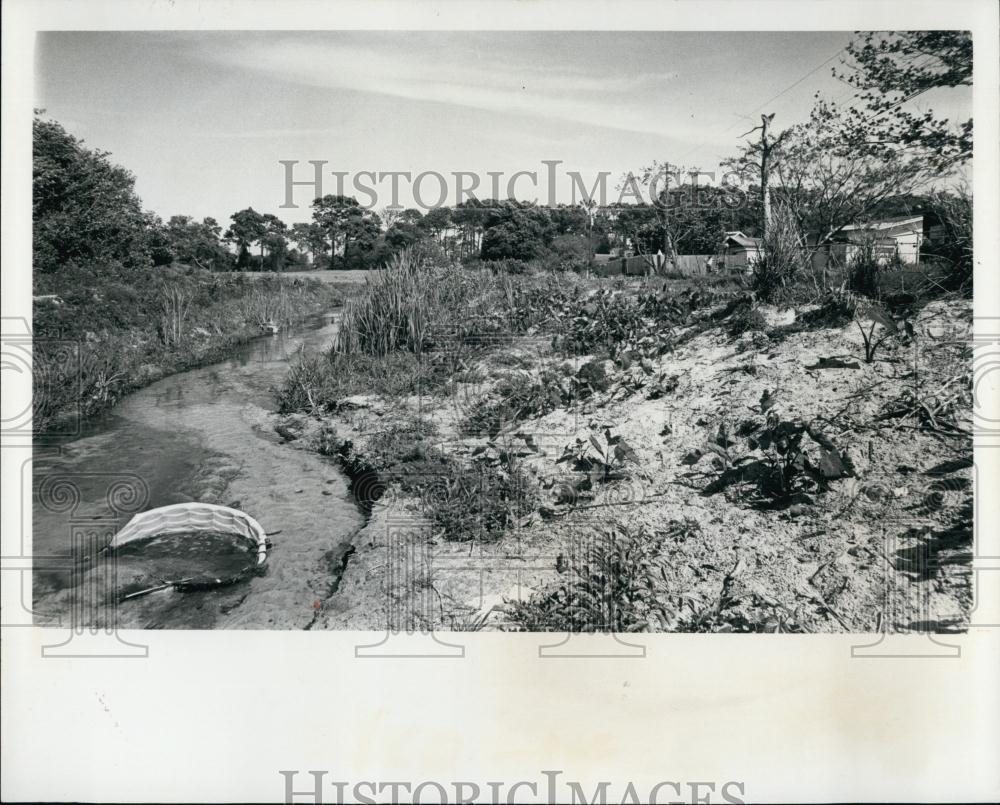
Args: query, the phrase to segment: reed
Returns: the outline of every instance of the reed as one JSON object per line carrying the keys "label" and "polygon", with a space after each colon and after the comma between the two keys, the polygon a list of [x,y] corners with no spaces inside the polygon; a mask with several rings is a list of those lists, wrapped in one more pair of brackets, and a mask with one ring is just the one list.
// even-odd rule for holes
{"label": "reed", "polygon": [[360,353],[380,358],[400,349],[420,355],[428,345],[434,328],[464,320],[469,310],[469,303],[477,290],[475,282],[457,270],[425,263],[416,252],[407,250],[393,257],[384,271],[367,280],[364,292],[346,303],[343,311],[340,331],[334,348],[335,352],[349,354]]}

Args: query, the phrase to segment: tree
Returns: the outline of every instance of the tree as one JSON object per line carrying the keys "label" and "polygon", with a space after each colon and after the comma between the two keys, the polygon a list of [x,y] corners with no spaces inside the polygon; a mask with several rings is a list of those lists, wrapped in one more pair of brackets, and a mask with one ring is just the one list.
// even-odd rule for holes
{"label": "tree", "polygon": [[403,221],[398,221],[387,229],[383,236],[383,241],[389,254],[397,253],[420,242],[424,236],[424,231],[414,224]]}
{"label": "tree", "polygon": [[552,239],[553,229],[548,210],[530,203],[507,200],[488,207],[484,222],[485,229],[482,240],[481,257],[488,260],[511,259],[527,261],[541,256]]}
{"label": "tree", "polygon": [[231,257],[220,241],[221,228],[215,219],[208,217],[199,222],[189,216],[180,215],[171,217],[163,229],[167,249],[173,260],[208,270],[220,270],[226,267]]}
{"label": "tree", "polygon": [[485,203],[477,199],[473,198],[456,205],[452,212],[452,222],[458,227],[460,234],[460,257],[466,257],[479,253],[483,234],[485,230],[484,225],[487,216]]}
{"label": "tree", "polygon": [[438,241],[447,255],[447,247],[446,236],[448,231],[452,226],[451,208],[446,207],[437,207],[429,210],[420,221],[420,226],[424,228],[434,239]]}
{"label": "tree", "polygon": [[125,267],[150,266],[149,217],[143,211],[134,189],[135,177],[127,170],[112,163],[108,152],[86,148],[82,141],[72,136],[58,123],[36,117],[33,123],[33,267],[37,271],[54,272],[73,264],[116,263]]}
{"label": "tree", "polygon": [[394,207],[390,206],[385,206],[380,213],[380,218],[388,229],[390,227],[401,219],[403,214],[403,209],[398,206]]}
{"label": "tree", "polygon": [[622,204],[616,203],[609,206],[608,213],[610,218],[611,228],[623,253],[629,242],[638,254],[655,253],[662,241],[663,234],[658,222],[658,215],[652,205],[644,203],[636,204]]}
{"label": "tree", "polygon": [[343,259],[347,267],[367,267],[377,241],[381,234],[381,219],[376,213],[358,207],[351,207],[343,225],[344,250]]}
{"label": "tree", "polygon": [[239,268],[245,268],[249,263],[249,249],[255,243],[259,243],[261,250],[261,260],[263,261],[264,238],[267,230],[267,226],[264,216],[252,208],[252,206],[231,215],[231,224],[225,235],[226,239],[235,244],[237,248],[238,256],[237,264]]}
{"label": "tree", "polygon": [[[343,240],[345,236],[345,226],[349,217],[358,211],[359,204],[355,198],[341,195],[328,195],[315,199],[313,203],[313,221],[325,231],[330,250],[330,268],[334,267],[338,246]],[[346,242],[343,248],[346,252]]]}
{"label": "tree", "polygon": [[[671,214],[671,185],[675,188],[680,185],[682,177],[691,172],[669,162],[654,161],[651,165],[643,169],[638,178],[630,173],[624,179],[625,186],[637,182],[639,186],[645,187],[653,209],[659,221],[660,247],[668,260],[673,261],[677,253],[676,246],[676,236]],[[649,248],[650,253],[654,250]]]}
{"label": "tree", "polygon": [[261,239],[261,268],[265,270],[264,257],[265,248],[268,255],[269,269],[273,271],[283,271],[288,249],[288,240],[286,235],[288,228],[284,222],[272,214],[264,214],[263,219],[264,227]]}
{"label": "tree", "polygon": [[314,222],[294,223],[290,231],[290,238],[300,251],[307,252],[310,256],[313,267],[319,266],[320,257],[326,253],[326,235],[322,227]]}
{"label": "tree", "polygon": [[973,48],[970,32],[957,30],[928,31],[867,32],[854,39],[846,48],[850,59],[841,70],[833,68],[833,74],[857,90],[860,102],[841,110],[833,102],[819,101],[816,110],[817,117],[837,119],[842,138],[850,147],[874,154],[883,154],[904,149],[921,151],[939,169],[945,169],[969,159],[972,154],[973,119],[953,122],[936,118],[932,110],[918,111],[910,105],[915,99],[933,90],[972,85]]}
{"label": "tree", "polygon": [[[928,176],[926,164],[917,156],[901,152],[882,152],[877,154],[856,148],[843,139],[841,129],[836,121],[815,119],[808,124],[796,126],[782,133],[779,145],[770,153],[769,184],[795,217],[798,228],[814,246],[828,242],[847,225],[866,220],[892,196],[914,191]],[[731,167],[749,177],[759,176],[761,143],[748,143],[736,159],[728,161]]]}
{"label": "tree", "polygon": [[774,113],[769,115],[761,114],[761,126],[752,128],[747,134],[760,130],[761,134],[759,142],[747,148],[743,154],[741,168],[745,171],[751,167],[756,169],[759,180],[758,186],[761,203],[762,216],[760,222],[760,231],[765,239],[767,235],[767,229],[771,216],[770,176],[775,150],[779,148],[782,140],[789,134],[787,130],[775,136],[771,132],[770,127],[774,117]]}

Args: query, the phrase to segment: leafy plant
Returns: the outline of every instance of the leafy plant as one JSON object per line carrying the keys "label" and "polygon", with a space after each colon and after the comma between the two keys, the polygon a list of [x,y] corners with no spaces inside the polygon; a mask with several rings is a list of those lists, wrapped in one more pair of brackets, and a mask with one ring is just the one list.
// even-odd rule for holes
{"label": "leafy plant", "polygon": [[570,462],[575,471],[584,473],[589,483],[604,483],[626,477],[624,470],[628,463],[638,464],[638,457],[633,448],[619,435],[612,435],[610,428],[604,428],[603,441],[592,431],[587,438],[578,437],[573,444],[565,447],[562,455],[555,463]]}
{"label": "leafy plant", "polygon": [[[871,304],[860,307],[857,311],[855,321],[861,333],[864,345],[864,361],[869,364],[873,362],[877,349],[887,340],[898,335],[900,330],[900,323],[893,319],[885,309],[878,305]],[[878,326],[884,327],[884,333],[877,337],[875,333]],[[862,321],[870,324],[867,329],[862,325]],[[903,322],[904,328],[908,322]]]}
{"label": "leafy plant", "polygon": [[[721,477],[706,487],[706,494],[717,492],[731,484],[746,481],[754,482],[758,502],[788,504],[799,498],[806,500],[806,493],[825,489],[829,481],[854,474],[851,460],[813,423],[797,419],[785,420],[767,404],[768,396],[766,391],[761,405],[767,412],[764,424],[748,420],[740,425],[735,436],[745,437],[746,451],[737,454],[734,449],[739,442],[729,439],[723,427],[714,441],[708,442],[703,450],[695,451],[687,463],[693,463],[709,452],[716,456],[723,469]],[[814,455],[810,455],[803,440],[808,435]]]}
{"label": "leafy plant", "polygon": [[737,308],[728,320],[728,331],[731,336],[737,337],[746,332],[762,332],[766,330],[766,321],[760,310],[748,304]]}
{"label": "leafy plant", "polygon": [[554,410],[566,400],[572,397],[571,381],[551,371],[545,371],[537,379],[526,373],[511,373],[502,379],[495,390],[494,395],[477,403],[463,422],[461,428],[466,435],[484,434],[493,437],[509,425],[531,418],[544,415]]}

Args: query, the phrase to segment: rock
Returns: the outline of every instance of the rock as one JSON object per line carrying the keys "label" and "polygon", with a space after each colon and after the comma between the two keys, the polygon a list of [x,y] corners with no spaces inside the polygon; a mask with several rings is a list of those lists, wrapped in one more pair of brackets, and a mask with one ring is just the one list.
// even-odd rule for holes
{"label": "rock", "polygon": [[368,408],[371,404],[371,398],[365,395],[352,395],[341,399],[337,406],[343,408],[356,409]]}
{"label": "rock", "polygon": [[691,466],[697,463],[701,459],[705,452],[697,448],[694,448],[686,453],[680,461],[687,466]]}
{"label": "rock", "polygon": [[758,306],[758,311],[763,315],[765,322],[768,327],[774,327],[787,326],[793,324],[796,318],[796,314],[794,308],[787,308],[781,309],[774,306],[764,305]]}
{"label": "rock", "polygon": [[590,361],[582,366],[577,373],[577,378],[586,383],[596,390],[601,391],[606,391],[612,383],[614,371],[614,364],[609,360],[601,360],[599,359]]}
{"label": "rock", "polygon": [[890,490],[882,484],[874,483],[865,485],[862,490],[864,493],[870,500],[875,501],[885,500],[891,496]]}

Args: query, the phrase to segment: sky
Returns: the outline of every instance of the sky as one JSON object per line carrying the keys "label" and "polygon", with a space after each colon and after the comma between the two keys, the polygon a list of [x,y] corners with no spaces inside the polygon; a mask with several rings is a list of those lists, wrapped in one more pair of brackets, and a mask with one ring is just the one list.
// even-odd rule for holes
{"label": "sky", "polygon": [[[284,208],[286,169],[279,160],[296,160],[294,180],[313,180],[312,160],[325,160],[323,192],[338,192],[332,171],[346,172],[344,191],[350,195],[358,172],[434,171],[447,175],[447,204],[456,201],[455,171],[473,172],[479,179],[478,198],[493,196],[488,172],[501,173],[499,195],[506,198],[509,178],[517,171],[539,172],[537,188],[527,176],[514,181],[513,196],[545,202],[550,196],[544,160],[556,160],[555,201],[570,202],[572,185],[565,172],[578,171],[589,187],[601,171],[608,171],[608,201],[616,199],[620,176],[659,160],[711,172],[742,143],[740,135],[759,123],[760,112],[774,113],[777,128],[805,121],[817,93],[849,103],[852,91],[830,74],[842,57],[851,32],[402,32],[396,31],[272,32],[45,32],[36,44],[35,105],[92,147],[111,152],[113,160],[133,171],[144,206],[162,215],[211,216],[226,224],[231,213],[249,206],[292,222],[308,220],[312,187],[293,188],[294,209]],[[412,182],[399,178],[398,203],[435,202],[443,191],[439,181],[426,176],[414,197]],[[969,115],[960,89],[934,105],[939,114]],[[375,208],[392,202],[391,178],[363,177],[361,183],[376,186]]]}

